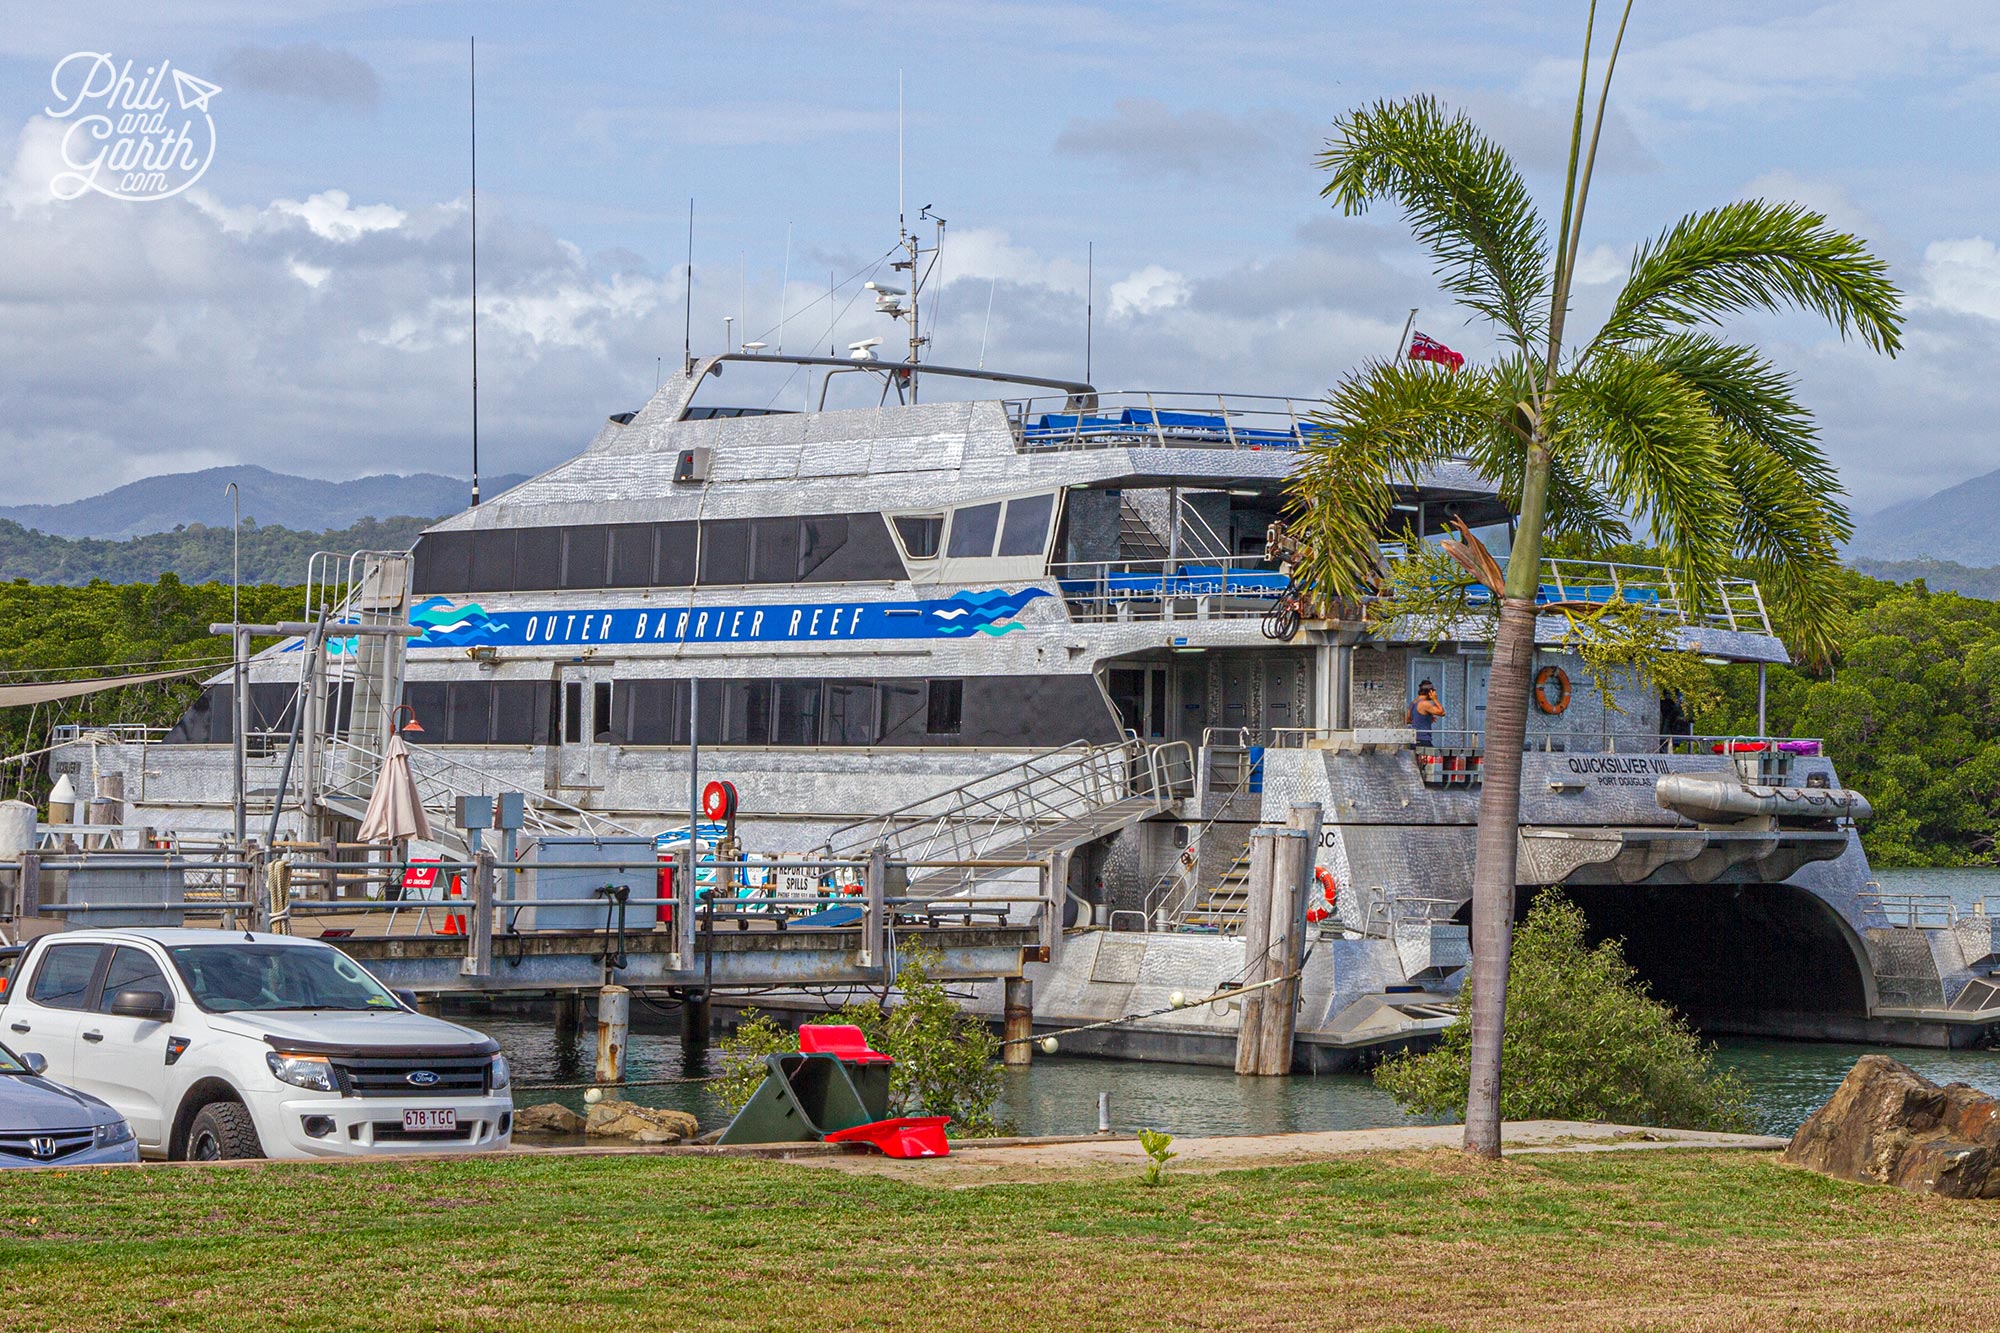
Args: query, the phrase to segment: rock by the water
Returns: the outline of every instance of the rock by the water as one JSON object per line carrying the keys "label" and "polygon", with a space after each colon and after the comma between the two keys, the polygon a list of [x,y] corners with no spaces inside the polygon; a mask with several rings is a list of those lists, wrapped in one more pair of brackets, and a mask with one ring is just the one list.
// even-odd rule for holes
{"label": "rock by the water", "polygon": [[642,1144],[669,1144],[692,1138],[699,1132],[695,1116],[681,1111],[641,1106],[629,1101],[607,1099],[590,1107],[584,1131],[591,1136],[621,1138]]}
{"label": "rock by the water", "polygon": [[573,1135],[584,1131],[585,1117],[559,1103],[550,1102],[520,1109],[515,1113],[514,1128],[516,1133]]}
{"label": "rock by the water", "polygon": [[2000,1101],[1959,1082],[1940,1087],[1886,1055],[1864,1055],[1827,1103],[1802,1124],[1785,1153],[1787,1161],[1850,1181],[1885,1184],[1957,1198],[2000,1197]]}

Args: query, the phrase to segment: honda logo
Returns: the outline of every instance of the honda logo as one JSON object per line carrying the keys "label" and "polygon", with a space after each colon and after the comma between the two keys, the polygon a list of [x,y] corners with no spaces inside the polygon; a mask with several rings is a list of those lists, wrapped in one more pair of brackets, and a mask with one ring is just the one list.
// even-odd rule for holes
{"label": "honda logo", "polygon": [[48,1136],[38,1136],[32,1138],[28,1141],[30,1150],[34,1157],[41,1159],[53,1158],[57,1153],[57,1142],[55,1138]]}
{"label": "honda logo", "polygon": [[441,1075],[433,1071],[427,1070],[415,1070],[406,1075],[406,1081],[415,1087],[426,1088],[436,1086],[441,1080]]}

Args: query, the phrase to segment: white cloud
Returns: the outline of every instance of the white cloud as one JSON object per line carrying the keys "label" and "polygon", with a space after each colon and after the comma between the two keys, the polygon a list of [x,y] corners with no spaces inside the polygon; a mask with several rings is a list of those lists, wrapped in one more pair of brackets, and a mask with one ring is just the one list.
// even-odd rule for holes
{"label": "white cloud", "polygon": [[1983,236],[1935,241],[1926,247],[1922,265],[1925,301],[1939,310],[2000,321],[2000,248]]}
{"label": "white cloud", "polygon": [[1606,284],[1623,277],[1629,269],[1629,261],[1610,246],[1600,244],[1578,256],[1575,271],[1575,281],[1583,285],[1594,286]]}
{"label": "white cloud", "polygon": [[1113,318],[1152,315],[1186,302],[1191,292],[1191,287],[1185,275],[1152,263],[1110,286],[1110,313]]}
{"label": "white cloud", "polygon": [[302,201],[278,200],[271,207],[273,212],[302,219],[315,236],[339,242],[350,242],[372,232],[391,230],[400,226],[408,219],[402,210],[386,204],[352,205],[347,192],[335,189],[319,192]]}

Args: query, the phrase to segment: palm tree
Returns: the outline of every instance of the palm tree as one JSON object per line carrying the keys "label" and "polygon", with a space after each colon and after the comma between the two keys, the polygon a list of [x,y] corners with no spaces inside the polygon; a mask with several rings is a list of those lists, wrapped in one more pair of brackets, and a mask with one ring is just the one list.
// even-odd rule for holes
{"label": "palm tree", "polygon": [[1471,552],[1501,585],[1490,676],[1473,890],[1473,1050],[1464,1147],[1477,1156],[1498,1157],[1501,1039],[1513,919],[1522,762],[1544,538],[1560,534],[1606,542],[1627,539],[1626,517],[1643,523],[1693,599],[1739,559],[1768,587],[1773,609],[1808,657],[1825,657],[1836,636],[1836,546],[1852,532],[1835,476],[1790,379],[1753,347],[1727,342],[1713,328],[1735,311],[1796,309],[1821,315],[1839,331],[1891,356],[1900,348],[1899,294],[1864,244],[1803,207],[1754,199],[1687,216],[1638,249],[1604,324],[1585,342],[1564,337],[1587,193],[1624,22],[1621,18],[1586,146],[1585,107],[1591,72],[1587,32],[1559,225],[1552,240],[1512,159],[1468,120],[1426,97],[1380,102],[1339,119],[1319,164],[1331,174],[1323,192],[1351,216],[1380,201],[1397,205],[1432,258],[1438,283],[1497,332],[1502,350],[1492,364],[1459,370],[1399,361],[1368,364],[1345,378],[1328,401],[1329,440],[1311,450],[1290,492],[1305,548],[1299,579],[1320,600],[1359,598],[1372,586],[1395,483],[1446,459],[1466,459],[1497,484],[1519,518],[1503,577],[1483,550]]}

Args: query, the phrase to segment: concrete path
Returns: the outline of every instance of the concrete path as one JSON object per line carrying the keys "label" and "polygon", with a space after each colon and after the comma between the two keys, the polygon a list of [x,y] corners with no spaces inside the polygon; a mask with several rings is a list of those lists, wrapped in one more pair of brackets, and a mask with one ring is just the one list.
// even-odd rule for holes
{"label": "concrete path", "polygon": [[[802,1164],[839,1170],[884,1173],[967,1185],[992,1180],[1049,1179],[1080,1172],[1141,1169],[1147,1160],[1133,1133],[1085,1139],[977,1141],[954,1142],[949,1158],[901,1162],[877,1155],[815,1153],[789,1158]],[[1456,1149],[1462,1143],[1462,1126],[1446,1125],[1278,1134],[1174,1139],[1171,1172],[1206,1171],[1303,1163],[1356,1154]],[[1507,1123],[1502,1142],[1510,1155],[1672,1149],[1780,1151],[1789,1141],[1781,1137],[1650,1128],[1590,1122],[1533,1121]]]}

